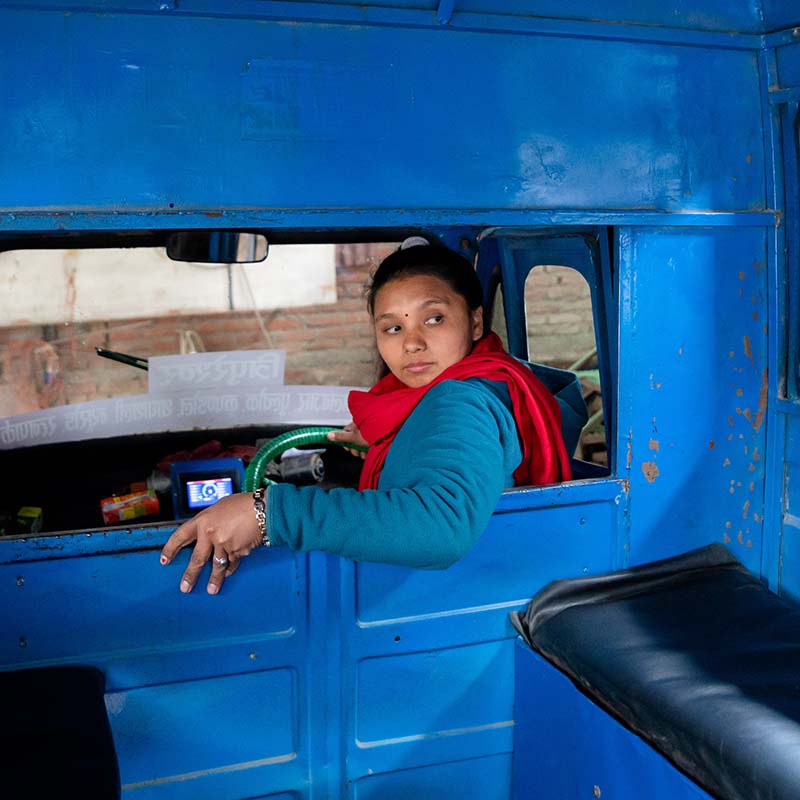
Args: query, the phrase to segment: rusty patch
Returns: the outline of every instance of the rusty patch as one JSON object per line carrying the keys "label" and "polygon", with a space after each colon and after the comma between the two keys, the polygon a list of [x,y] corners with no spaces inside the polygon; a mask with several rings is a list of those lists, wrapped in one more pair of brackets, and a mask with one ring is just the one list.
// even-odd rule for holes
{"label": "rusty patch", "polygon": [[731,527],[731,523],[730,521],[726,521],[725,525],[726,529],[730,529]]}
{"label": "rusty patch", "polygon": [[737,540],[740,544],[744,544],[743,531],[740,530],[737,535]]}
{"label": "rusty patch", "polygon": [[653,461],[647,461],[642,463],[641,468],[644,475],[647,481],[652,484],[660,474],[657,464]]}
{"label": "rusty patch", "polygon": [[750,505],[750,500],[746,500],[743,506],[743,511],[742,515],[743,519],[747,519],[749,511]]}
{"label": "rusty patch", "polygon": [[749,466],[748,467],[748,471],[753,472],[754,472],[756,468],[754,463],[751,462]]}
{"label": "rusty patch", "polygon": [[746,159],[747,163],[751,163],[753,159],[753,158],[751,154],[747,154]]}
{"label": "rusty patch", "polygon": [[626,469],[630,470],[631,465],[632,461],[632,443],[631,439],[632,433],[632,429],[629,429],[629,432],[627,444]]}
{"label": "rusty patch", "polygon": [[683,349],[681,346],[678,350],[678,355],[682,355],[683,353]]}
{"label": "rusty patch", "polygon": [[752,414],[750,409],[746,408],[742,413],[745,418],[748,422],[752,423]]}
{"label": "rusty patch", "polygon": [[732,349],[730,352],[729,350],[729,358],[734,358],[735,353]]}
{"label": "rusty patch", "polygon": [[729,466],[731,463],[729,458],[725,458],[724,462],[723,462],[722,466],[725,467]]}
{"label": "rusty patch", "polygon": [[757,321],[758,319],[758,313],[757,311],[753,311],[752,314],[753,321]]}
{"label": "rusty patch", "polygon": [[731,542],[731,539],[727,533],[725,533],[723,539],[724,543],[727,544]]}
{"label": "rusty patch", "polygon": [[740,388],[736,390],[736,396],[740,397],[743,396],[743,390]]}
{"label": "rusty patch", "polygon": [[758,447],[757,445],[754,449],[753,456],[753,460],[758,462],[761,458]]}
{"label": "rusty patch", "polygon": [[749,489],[752,493],[754,491],[755,487],[755,482],[753,481],[751,481],[749,485]]}
{"label": "rusty patch", "polygon": [[761,519],[758,513],[754,512],[753,517],[754,521],[757,523],[761,523],[762,520]]}
{"label": "rusty patch", "polygon": [[713,450],[715,447],[715,440],[711,439],[709,443],[709,448]]}
{"label": "rusty patch", "polygon": [[748,539],[745,545],[748,548],[752,548],[752,541],[749,539]]}
{"label": "rusty patch", "polygon": [[733,426],[734,425],[734,421],[732,416],[728,416],[727,419],[728,422],[730,426]]}
{"label": "rusty patch", "polygon": [[649,449],[652,451],[659,451],[660,447],[658,440],[652,439],[652,437],[649,441]]}
{"label": "rusty patch", "polygon": [[750,337],[746,335],[743,338],[743,342],[744,352],[747,357],[753,362],[753,354],[752,356]]}
{"label": "rusty patch", "polygon": [[762,381],[759,396],[758,410],[753,421],[753,427],[756,432],[758,432],[762,426],[767,406],[768,390],[768,368],[765,366],[762,376]]}
{"label": "rusty patch", "polygon": [[740,282],[741,280],[742,282],[745,278],[745,273],[744,271],[740,271],[738,274]]}

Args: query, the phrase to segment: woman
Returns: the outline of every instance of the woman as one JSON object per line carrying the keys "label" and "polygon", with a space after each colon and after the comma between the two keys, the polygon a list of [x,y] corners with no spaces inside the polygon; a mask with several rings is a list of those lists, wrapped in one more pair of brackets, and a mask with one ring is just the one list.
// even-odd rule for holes
{"label": "woman", "polygon": [[227,497],[177,528],[162,550],[161,563],[168,564],[180,548],[194,541],[195,549],[180,584],[181,591],[190,592],[209,557],[213,567],[206,591],[215,595],[243,557],[262,545],[286,545],[295,550],[324,550],[347,558],[425,568],[445,568],[466,554],[482,533],[504,487],[541,484],[570,479],[569,458],[562,438],[558,402],[526,366],[505,353],[495,333],[484,334],[482,289],[470,262],[444,247],[415,243],[388,256],[377,269],[367,300],[377,345],[387,373],[369,392],[352,392],[348,401],[354,423],[329,436],[340,443],[369,444],[358,490],[276,485],[266,490]]}

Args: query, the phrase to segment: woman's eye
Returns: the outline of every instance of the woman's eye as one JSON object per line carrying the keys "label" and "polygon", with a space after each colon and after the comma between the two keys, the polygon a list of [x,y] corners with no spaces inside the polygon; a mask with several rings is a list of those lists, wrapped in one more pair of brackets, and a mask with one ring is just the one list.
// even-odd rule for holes
{"label": "woman's eye", "polygon": [[384,333],[391,334],[392,334],[396,333],[400,331],[400,326],[398,325],[392,325],[394,326],[389,326],[384,328]]}
{"label": "woman's eye", "polygon": [[444,315],[436,315],[431,317],[426,320],[426,324],[431,325],[437,325],[441,323],[444,319]]}

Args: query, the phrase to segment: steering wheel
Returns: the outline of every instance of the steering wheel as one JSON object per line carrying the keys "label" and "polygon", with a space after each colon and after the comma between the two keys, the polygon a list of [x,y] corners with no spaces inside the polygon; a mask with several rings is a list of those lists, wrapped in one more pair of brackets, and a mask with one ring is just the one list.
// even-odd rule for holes
{"label": "steering wheel", "polygon": [[266,468],[271,462],[285,451],[293,447],[316,444],[335,445],[366,452],[369,448],[351,443],[333,442],[327,438],[327,434],[341,428],[322,426],[301,428],[287,432],[276,437],[265,444],[258,450],[246,469],[243,487],[243,492],[249,492],[275,482],[265,477]]}

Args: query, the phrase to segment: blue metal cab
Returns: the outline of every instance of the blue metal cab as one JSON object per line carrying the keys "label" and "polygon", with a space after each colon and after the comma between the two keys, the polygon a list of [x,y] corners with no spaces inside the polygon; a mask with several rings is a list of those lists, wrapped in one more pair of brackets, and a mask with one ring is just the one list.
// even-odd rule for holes
{"label": "blue metal cab", "polygon": [[[719,543],[783,604],[800,600],[800,523],[797,511],[798,370],[800,9],[781,0],[592,3],[581,0],[402,0],[362,3],[255,0],[35,0],[0,4],[0,252],[166,247],[174,233],[262,233],[271,244],[391,242],[420,233],[445,243],[474,261],[497,325],[504,324],[511,353],[531,361],[524,290],[532,267],[559,264],[578,271],[589,284],[607,465],[576,459],[574,481],[506,491],[474,551],[445,572],[421,571],[277,549],[254,553],[217,597],[177,592],[178,567],[160,568],[158,552],[177,524],[173,519],[116,526],[81,523],[82,487],[163,447],[164,431],[114,439],[81,436],[48,444],[46,412],[0,420],[5,508],[17,503],[28,484],[51,496],[57,527],[0,537],[0,668],[4,672],[80,665],[99,669],[123,798],[149,798],[451,798],[708,797],[705,787],[657,753],[543,659],[523,647],[509,617],[552,581],[614,573]],[[589,729],[605,758],[591,763]],[[189,427],[173,449],[196,446]],[[538,743],[552,745],[545,760],[532,757]],[[8,283],[2,303],[14,306],[16,289]],[[583,713],[603,724],[576,725]],[[136,276],[125,290],[137,303]]]}

